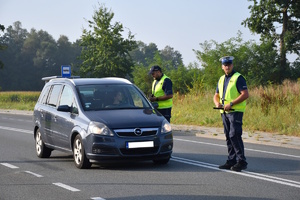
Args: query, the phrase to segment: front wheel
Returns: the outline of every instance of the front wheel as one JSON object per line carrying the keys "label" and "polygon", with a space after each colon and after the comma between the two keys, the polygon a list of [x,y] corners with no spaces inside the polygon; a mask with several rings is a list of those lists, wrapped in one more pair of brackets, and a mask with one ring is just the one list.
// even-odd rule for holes
{"label": "front wheel", "polygon": [[39,158],[49,158],[51,154],[51,152],[52,150],[45,146],[45,145],[42,139],[41,134],[39,129],[37,129],[35,139],[36,153]]}
{"label": "front wheel", "polygon": [[73,146],[73,154],[75,165],[77,168],[82,169],[86,169],[91,167],[91,164],[85,154],[85,152],[81,137],[80,135],[77,135],[75,138]]}

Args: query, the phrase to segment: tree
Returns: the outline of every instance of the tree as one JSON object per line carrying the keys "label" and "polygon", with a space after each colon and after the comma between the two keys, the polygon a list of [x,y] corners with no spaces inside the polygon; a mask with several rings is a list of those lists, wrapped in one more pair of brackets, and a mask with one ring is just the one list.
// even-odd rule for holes
{"label": "tree", "polygon": [[[173,69],[169,71],[166,72],[169,77],[171,78],[173,85],[173,93],[177,93],[184,94],[188,93],[189,89],[193,87],[194,79],[195,78],[200,78],[200,70],[198,69],[196,69],[196,71],[192,68],[187,68],[182,65],[179,65],[177,69]],[[197,76],[194,76],[194,72],[195,72],[198,71],[195,75]]]}
{"label": "tree", "polygon": [[4,32],[5,28],[5,26],[1,24],[0,25],[0,30]]}
{"label": "tree", "polygon": [[153,43],[151,43],[148,45],[141,41],[138,41],[137,43],[137,47],[130,52],[130,54],[136,65],[140,65],[147,66],[151,63],[152,63],[155,55],[158,50],[157,45]]}
{"label": "tree", "polygon": [[129,31],[127,40],[122,37],[122,32],[124,32],[123,25],[118,22],[112,24],[112,20],[114,16],[114,13],[110,11],[101,4],[99,10],[95,10],[93,17],[93,21],[88,21],[89,26],[92,30],[83,29],[82,41],[81,45],[83,48],[81,58],[83,62],[80,69],[80,73],[84,76],[93,77],[103,77],[114,76],[125,77],[131,74],[133,63],[129,53],[132,50],[136,47],[136,42],[133,40],[134,38],[130,31]]}
{"label": "tree", "polygon": [[81,54],[81,48],[78,41],[72,44],[69,42],[67,37],[62,35],[56,42],[50,34],[42,30],[36,31],[33,27],[29,33],[26,29],[22,29],[21,22],[17,21],[12,26],[8,26],[4,33],[4,35],[0,37],[0,45],[7,47],[0,55],[0,59],[5,65],[1,71],[0,69],[0,87],[5,91],[11,90],[26,91],[40,91],[44,84],[44,82],[40,79],[45,76],[61,75],[61,65],[66,64],[72,65],[72,70],[74,70],[74,65],[78,65],[80,62],[75,59]]}
{"label": "tree", "polygon": [[[4,32],[5,28],[5,26],[1,24],[0,25],[0,31]],[[0,50],[4,50],[6,47],[5,45],[0,44]],[[2,61],[0,59],[0,69],[3,68],[4,65]]]}
{"label": "tree", "polygon": [[72,44],[66,36],[62,35],[61,35],[59,39],[57,41],[57,50],[55,58],[55,64],[56,66],[67,65],[71,65],[72,69],[72,75],[75,75],[77,68],[81,63],[77,58],[79,57],[81,52],[81,48],[79,44],[80,42],[81,41],[76,41],[76,42]]}
{"label": "tree", "polygon": [[[27,68],[27,70],[30,74],[26,78],[26,83],[28,84],[27,88],[37,88],[41,89],[44,83],[40,78],[47,76],[61,75],[60,65],[56,65],[58,46],[54,38],[50,34],[45,31],[41,30],[37,31],[33,28],[32,28],[25,41],[22,50],[22,54],[24,58],[28,58],[24,64],[23,68]],[[32,76],[35,77],[33,80]]]}
{"label": "tree", "polygon": [[276,65],[277,55],[276,49],[273,46],[272,41],[264,41],[259,45],[252,41],[243,42],[241,33],[239,32],[237,38],[232,38],[220,44],[215,41],[205,41],[204,43],[200,43],[202,50],[194,50],[199,61],[204,69],[203,83],[204,83],[206,87],[215,87],[218,80],[220,76],[224,74],[222,70],[220,61],[219,60],[222,56],[230,55],[234,56],[234,69],[239,72],[245,76],[249,85],[263,85],[269,82],[274,82],[274,74],[276,74],[276,71],[274,71],[274,66]]}
{"label": "tree", "polygon": [[133,80],[134,84],[138,86],[146,95],[150,95],[151,93],[153,79],[151,75],[148,74],[149,70],[149,68],[147,68],[141,65],[135,65],[134,69],[132,73],[133,77]]}
{"label": "tree", "polygon": [[73,49],[71,53],[72,56],[74,56],[74,58],[72,62],[70,62],[70,63],[72,67],[72,74],[75,75],[80,75],[80,67],[82,63],[82,60],[80,58],[82,50],[81,43],[81,39],[77,39],[76,41],[72,43],[72,49]]}
{"label": "tree", "polygon": [[182,56],[179,52],[179,51],[174,50],[174,48],[167,46],[163,49],[162,50],[158,50],[157,45],[153,43],[151,43],[148,45],[138,40],[137,44],[137,48],[136,48],[132,51],[130,53],[132,57],[135,62],[135,64],[139,65],[141,64],[148,67],[151,63],[154,63],[158,61],[155,59],[155,55],[157,58],[157,54],[159,54],[161,61],[165,68],[169,70],[173,69],[177,69],[180,65],[183,65]]}
{"label": "tree", "polygon": [[162,51],[161,49],[160,53],[162,57],[163,61],[165,61],[165,67],[168,69],[179,69],[177,68],[181,65],[183,65],[182,56],[179,51],[174,51],[174,48],[170,47],[171,46],[166,46]]}
{"label": "tree", "polygon": [[[300,0],[260,0],[259,4],[257,0],[247,0],[249,1],[253,1],[254,5],[250,5],[249,8],[252,15],[241,23],[246,27],[247,25],[251,31],[257,33],[261,34],[262,40],[272,40],[276,44],[279,40],[280,46],[280,63],[278,72],[279,80],[282,81],[290,74],[286,56],[287,53],[295,53],[300,55],[300,13]],[[280,33],[277,33],[279,29],[279,26],[282,26]]]}
{"label": "tree", "polygon": [[[162,64],[162,60],[160,55],[158,51],[153,52],[153,48],[152,47],[157,46],[152,43],[151,42],[151,51],[148,51],[147,55],[151,57],[144,57],[148,64],[149,62],[148,66],[143,66],[142,64],[138,65],[136,65],[133,72],[132,71],[133,77],[133,82],[146,94],[151,94],[153,78],[152,76],[148,74],[150,69],[153,65],[158,65],[162,67],[163,72],[165,72],[165,70]],[[146,49],[150,50],[147,48],[146,48]]]}
{"label": "tree", "polygon": [[[1,24],[0,25],[0,31],[4,32],[5,28],[5,26]],[[5,45],[1,44],[0,45],[0,50],[3,50],[7,47]],[[4,65],[0,59],[0,70]]]}
{"label": "tree", "polygon": [[13,23],[13,26],[8,26],[4,34],[0,39],[0,44],[6,46],[6,49],[0,55],[0,60],[2,60],[5,65],[3,69],[0,72],[0,84],[3,90],[11,90],[16,87],[22,87],[25,85],[22,81],[22,76],[27,71],[23,69],[24,63],[24,58],[21,53],[21,50],[28,33],[26,29],[22,29],[22,24],[18,21]]}

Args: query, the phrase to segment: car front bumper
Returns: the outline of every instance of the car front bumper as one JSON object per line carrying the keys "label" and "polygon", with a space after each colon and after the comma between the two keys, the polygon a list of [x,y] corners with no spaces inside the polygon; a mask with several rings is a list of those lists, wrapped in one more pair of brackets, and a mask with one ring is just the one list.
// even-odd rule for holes
{"label": "car front bumper", "polygon": [[[102,162],[124,160],[153,160],[166,159],[171,157],[173,146],[173,136],[171,131],[169,133],[152,136],[146,137],[122,137],[114,136],[116,137],[101,136],[92,134],[88,136],[85,140],[84,144],[87,158],[92,162]],[[129,144],[138,144],[138,146],[131,147]],[[144,147],[143,145],[146,144],[150,146]]]}

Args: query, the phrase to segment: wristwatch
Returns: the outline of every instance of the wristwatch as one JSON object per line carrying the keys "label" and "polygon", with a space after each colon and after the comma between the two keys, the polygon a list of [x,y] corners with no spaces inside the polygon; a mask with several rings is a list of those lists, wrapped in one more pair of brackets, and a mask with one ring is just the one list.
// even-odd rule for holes
{"label": "wristwatch", "polygon": [[233,106],[233,102],[230,102],[230,106],[232,107]]}

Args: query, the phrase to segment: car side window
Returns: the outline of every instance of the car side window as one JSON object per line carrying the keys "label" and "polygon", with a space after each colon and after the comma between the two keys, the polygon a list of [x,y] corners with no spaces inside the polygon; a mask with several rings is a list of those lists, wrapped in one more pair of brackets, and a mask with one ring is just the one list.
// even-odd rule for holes
{"label": "car side window", "polygon": [[61,89],[62,86],[60,85],[53,85],[50,96],[48,101],[48,105],[50,105],[56,107],[58,100]]}
{"label": "car side window", "polygon": [[72,104],[74,97],[72,89],[68,86],[64,86],[60,100],[59,105],[59,106],[62,105],[68,105],[70,108],[72,105]]}
{"label": "car side window", "polygon": [[47,99],[49,92],[50,86],[48,86],[44,88],[42,92],[38,101],[43,104],[46,104]]}

